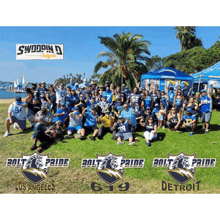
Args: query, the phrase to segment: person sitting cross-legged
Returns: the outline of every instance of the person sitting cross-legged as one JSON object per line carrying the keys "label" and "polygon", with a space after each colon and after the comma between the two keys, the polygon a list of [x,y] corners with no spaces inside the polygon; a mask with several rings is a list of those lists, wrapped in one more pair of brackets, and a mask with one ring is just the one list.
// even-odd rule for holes
{"label": "person sitting cross-legged", "polygon": [[125,121],[124,118],[121,116],[118,117],[119,122],[115,122],[113,127],[114,131],[116,129],[118,129],[118,131],[115,136],[117,137],[117,142],[118,140],[117,144],[120,145],[125,143],[121,141],[123,140],[121,139],[125,140],[129,140],[129,144],[127,145],[133,145],[136,143],[131,140],[133,140],[133,136],[131,132],[131,127],[132,123],[128,117]]}
{"label": "person sitting cross-legged", "polygon": [[191,110],[192,111],[189,107],[186,111],[186,114],[184,115],[182,120],[183,122],[182,128],[185,128],[189,130],[190,132],[191,130],[190,135],[191,136],[192,136],[194,131],[196,127],[196,116],[191,114]]}
{"label": "person sitting cross-legged", "polygon": [[69,115],[69,125],[67,129],[67,131],[68,137],[72,137],[73,132],[76,131],[77,133],[76,138],[80,138],[82,140],[86,139],[85,138],[85,130],[86,129],[82,128],[82,121],[83,117],[81,113],[80,115],[79,109],[78,107],[74,107],[73,112],[72,111]]}
{"label": "person sitting cross-legged", "polygon": [[172,106],[171,111],[168,115],[167,118],[167,123],[166,123],[169,129],[169,131],[178,131],[176,132],[180,131],[178,129],[181,123],[181,117],[179,113],[177,113],[175,108],[173,107]]}

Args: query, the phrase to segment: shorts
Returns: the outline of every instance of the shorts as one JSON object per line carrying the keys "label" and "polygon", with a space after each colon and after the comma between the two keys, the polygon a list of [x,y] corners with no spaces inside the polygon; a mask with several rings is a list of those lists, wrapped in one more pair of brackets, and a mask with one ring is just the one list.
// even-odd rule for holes
{"label": "shorts", "polygon": [[[20,120],[13,116],[12,115],[12,119],[13,123],[17,123],[19,125],[20,129],[26,129],[26,120]],[[10,120],[9,117],[5,120],[9,120],[8,121]]]}
{"label": "shorts", "polygon": [[201,119],[202,123],[205,122],[209,123],[209,122],[211,118],[211,114],[213,113],[209,112],[201,112]]}
{"label": "shorts", "polygon": [[93,131],[98,130],[97,124],[96,126],[85,126],[85,129],[87,129],[87,131],[92,129]]}
{"label": "shorts", "polygon": [[166,120],[166,116],[160,115],[159,113],[158,120]]}
{"label": "shorts", "polygon": [[119,137],[120,137],[124,140],[128,140],[129,138],[133,138],[132,134],[130,133],[132,132],[128,132],[124,133],[118,133],[114,136]]}
{"label": "shorts", "polygon": [[69,129],[71,132],[75,132],[76,131],[77,132],[81,129],[83,128],[80,126],[72,127],[74,126],[70,126],[67,128],[67,132]]}

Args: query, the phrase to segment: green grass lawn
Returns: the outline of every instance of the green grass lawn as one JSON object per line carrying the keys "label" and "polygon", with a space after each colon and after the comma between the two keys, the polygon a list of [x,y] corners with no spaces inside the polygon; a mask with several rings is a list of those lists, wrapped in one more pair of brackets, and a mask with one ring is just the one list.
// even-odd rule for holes
{"label": "green grass lawn", "polygon": [[[105,135],[103,140],[92,141],[89,139],[82,141],[78,139],[66,139],[53,145],[41,154],[50,153],[50,158],[71,158],[69,168],[51,168],[48,182],[54,179],[55,189],[52,193],[216,193],[220,193],[220,176],[219,178],[220,165],[219,161],[220,157],[220,112],[213,112],[211,122],[211,132],[206,134],[201,131],[201,122],[199,122],[195,136],[189,136],[189,133],[184,133],[170,132],[167,128],[158,130],[165,140],[153,142],[151,147],[145,146],[145,140],[143,136],[143,132],[138,132],[137,135],[139,140],[135,146],[128,146],[128,141],[123,145],[117,145],[116,141],[111,139],[111,134]],[[196,181],[201,181],[199,191],[179,192],[161,191],[161,185],[162,180],[174,184],[176,184],[169,176],[165,168],[153,168],[152,163],[154,158],[166,158],[168,153],[173,154],[177,154],[182,151],[187,154],[191,154],[196,153],[197,158],[217,158],[216,168],[197,168],[196,175]],[[5,119],[7,116],[7,111],[9,104],[0,104],[0,169],[1,178],[0,183],[0,193],[50,193],[52,192],[34,190],[26,191],[15,191],[15,181],[26,181],[18,170],[18,168],[6,168],[5,164],[8,157],[17,158],[21,156],[21,153],[30,154],[34,151],[29,150],[33,143],[31,137],[33,130],[29,129],[22,133],[18,130],[14,130],[11,126],[11,131],[12,135],[6,138],[3,137],[5,130]],[[96,174],[95,168],[81,168],[81,163],[83,158],[95,158],[97,154],[106,154],[111,151],[115,154],[125,154],[125,158],[145,158],[145,164],[144,168],[129,168],[125,169],[124,180],[130,184],[129,190],[125,192],[120,192],[117,186],[121,183],[115,183],[112,192],[110,192],[104,183],[100,180]],[[99,183],[103,189],[101,192],[92,192],[90,185],[93,182]],[[185,185],[192,183],[192,180]],[[26,126],[30,127],[29,122]]]}

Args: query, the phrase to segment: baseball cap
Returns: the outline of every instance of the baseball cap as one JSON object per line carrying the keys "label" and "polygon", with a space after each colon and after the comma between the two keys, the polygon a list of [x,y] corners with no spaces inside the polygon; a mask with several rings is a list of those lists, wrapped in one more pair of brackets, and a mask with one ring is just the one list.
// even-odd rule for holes
{"label": "baseball cap", "polygon": [[150,107],[146,107],[146,110],[151,110],[151,108]]}
{"label": "baseball cap", "polygon": [[61,106],[65,106],[65,102],[64,101],[60,103]]}
{"label": "baseball cap", "polygon": [[87,79],[85,78],[82,80],[85,82],[87,82]]}
{"label": "baseball cap", "polygon": [[79,110],[79,108],[78,107],[74,107],[73,110]]}
{"label": "baseball cap", "polygon": [[91,110],[96,110],[95,107],[91,107]]}
{"label": "baseball cap", "polygon": [[64,84],[62,83],[60,83],[60,86],[64,86]]}
{"label": "baseball cap", "polygon": [[119,116],[118,119],[123,119],[123,117],[121,116]]}
{"label": "baseball cap", "polygon": [[157,104],[156,102],[155,107],[159,106],[158,102]]}
{"label": "baseball cap", "polygon": [[20,96],[16,96],[15,99],[17,102],[21,102],[21,97]]}
{"label": "baseball cap", "polygon": [[32,99],[37,101],[38,99],[39,98],[34,98]]}
{"label": "baseball cap", "polygon": [[200,93],[205,92],[207,91],[204,89],[200,91],[202,92]]}
{"label": "baseball cap", "polygon": [[46,82],[42,81],[41,84],[45,83]]}

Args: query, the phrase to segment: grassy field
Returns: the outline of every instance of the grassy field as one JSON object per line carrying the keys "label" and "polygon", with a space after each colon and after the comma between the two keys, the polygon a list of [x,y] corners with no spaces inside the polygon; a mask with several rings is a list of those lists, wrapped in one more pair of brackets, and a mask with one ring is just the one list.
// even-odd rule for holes
{"label": "grassy field", "polygon": [[[43,155],[49,153],[51,158],[71,158],[69,168],[50,168],[49,179],[43,183],[51,182],[53,179],[55,187],[55,191],[40,191],[36,190],[24,191],[19,191],[15,190],[15,185],[16,181],[21,181],[26,182],[18,168],[5,168],[6,161],[8,157],[16,158],[20,157],[21,153],[30,154],[34,151],[29,150],[33,143],[31,136],[34,130],[28,129],[23,133],[19,130],[15,130],[11,126],[11,136],[4,138],[5,128],[5,119],[7,116],[7,110],[10,102],[0,102],[0,173],[1,177],[0,182],[0,193],[78,193],[83,194],[94,193],[99,194],[108,193],[137,193],[135,194],[144,193],[220,193],[220,178],[219,174],[220,168],[220,112],[213,112],[211,122],[211,132],[206,134],[201,131],[201,122],[199,122],[195,135],[191,137],[188,133],[183,133],[171,132],[166,129],[159,129],[158,131],[163,137],[162,141],[153,142],[151,147],[145,146],[145,141],[143,136],[143,132],[138,132],[137,135],[139,140],[135,146],[128,146],[127,143],[123,145],[117,145],[116,141],[112,140],[110,134],[105,135],[103,140],[92,141],[89,139],[82,141],[78,139],[66,139],[53,145],[48,149],[42,153]],[[176,154],[182,151],[187,154],[197,153],[197,158],[217,158],[216,168],[197,168],[196,175],[196,181],[201,181],[199,191],[171,191],[162,191],[161,186],[162,180],[174,184],[176,184],[169,176],[165,168],[153,168],[152,163],[154,158],[167,158],[167,153]],[[125,192],[120,192],[118,186],[120,183],[115,184],[112,192],[110,192],[106,184],[103,183],[96,174],[95,168],[81,168],[81,163],[83,158],[95,158],[97,154],[106,154],[111,151],[115,154],[125,154],[125,158],[145,158],[145,164],[144,168],[136,169],[138,168],[125,169],[124,180],[130,184],[129,190]],[[92,191],[90,186],[92,182],[100,183],[103,191],[97,192]],[[29,122],[26,126],[30,127]],[[186,184],[193,183],[191,181]]]}

